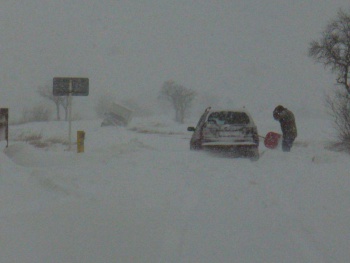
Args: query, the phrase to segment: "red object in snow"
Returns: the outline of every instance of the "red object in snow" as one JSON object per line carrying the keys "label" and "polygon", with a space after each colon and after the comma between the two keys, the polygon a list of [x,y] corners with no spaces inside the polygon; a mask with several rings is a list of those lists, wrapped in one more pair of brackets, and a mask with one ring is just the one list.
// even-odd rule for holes
{"label": "red object in snow", "polygon": [[277,146],[282,135],[275,132],[268,132],[265,137],[264,142],[265,147],[269,148],[270,149],[275,149]]}

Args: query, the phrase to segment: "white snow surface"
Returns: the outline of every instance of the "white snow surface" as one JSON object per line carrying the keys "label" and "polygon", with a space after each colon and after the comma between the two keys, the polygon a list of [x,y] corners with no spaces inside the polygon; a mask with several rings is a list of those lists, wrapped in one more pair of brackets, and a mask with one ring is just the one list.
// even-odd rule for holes
{"label": "white snow surface", "polygon": [[[46,122],[10,126],[10,139],[8,149],[5,142],[1,141],[0,187],[0,262],[42,263],[53,262],[61,263],[134,262],[177,262],[199,263],[230,262],[338,263],[348,262],[350,257],[350,174],[349,154],[329,150],[326,146],[331,139],[332,129],[327,118],[304,116],[297,118],[299,136],[290,153],[283,153],[280,148],[271,151],[260,144],[261,157],[258,161],[214,155],[206,152],[194,152],[189,150],[189,139],[191,135],[185,128],[195,125],[198,120],[181,125],[161,116],[160,117],[134,118],[128,127],[100,127],[101,120],[74,121],[72,128],[74,139],[77,130],[85,130],[85,153],[77,153],[75,143],[71,151],[67,151],[67,146],[56,144],[42,148],[35,147],[28,142],[16,140],[20,134],[42,134],[42,140],[53,138],[66,138],[68,134],[68,122]],[[279,131],[279,126],[272,118],[268,120],[254,116],[261,136],[272,130]]]}

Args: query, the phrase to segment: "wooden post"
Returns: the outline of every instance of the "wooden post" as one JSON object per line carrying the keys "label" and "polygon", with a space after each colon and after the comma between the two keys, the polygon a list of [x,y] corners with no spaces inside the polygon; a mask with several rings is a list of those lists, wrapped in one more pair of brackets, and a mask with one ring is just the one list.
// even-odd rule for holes
{"label": "wooden post", "polygon": [[[8,136],[9,131],[8,126],[9,113],[9,109],[7,108],[1,108],[0,111],[0,130],[1,136],[4,132],[5,134],[4,139],[7,141],[7,143],[6,147],[8,147],[8,139],[9,135]],[[1,141],[3,138],[0,138]]]}

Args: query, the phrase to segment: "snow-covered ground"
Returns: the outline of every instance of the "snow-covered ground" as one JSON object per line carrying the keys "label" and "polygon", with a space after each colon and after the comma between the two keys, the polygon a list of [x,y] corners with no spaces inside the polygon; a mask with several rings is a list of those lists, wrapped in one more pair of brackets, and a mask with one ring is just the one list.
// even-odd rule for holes
{"label": "snow-covered ground", "polygon": [[[134,118],[128,128],[100,127],[101,120],[73,121],[73,136],[78,129],[86,131],[85,152],[67,151],[67,145],[48,143],[66,140],[68,129],[67,122],[32,123],[10,127],[10,140],[8,149],[1,141],[0,187],[0,262],[42,263],[53,262],[61,263],[132,262],[189,262],[248,262],[321,263],[348,262],[350,255],[350,174],[349,154],[326,150],[332,130],[326,118],[297,117],[299,136],[295,146],[290,153],[266,149],[262,142],[260,147],[261,157],[256,163],[246,159],[213,155],[205,152],[193,152],[189,150],[190,133],[186,131],[187,126],[195,125],[196,120],[181,126],[164,117]],[[255,118],[261,135],[270,130],[280,131],[277,123],[271,119],[267,121],[259,116]],[[35,143],[38,147],[31,145],[39,134],[41,144]]]}

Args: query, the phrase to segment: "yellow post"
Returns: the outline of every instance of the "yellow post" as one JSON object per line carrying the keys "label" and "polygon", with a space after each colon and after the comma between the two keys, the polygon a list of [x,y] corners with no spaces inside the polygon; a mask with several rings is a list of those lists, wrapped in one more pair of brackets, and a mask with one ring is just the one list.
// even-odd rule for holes
{"label": "yellow post", "polygon": [[83,131],[77,131],[77,152],[79,153],[84,152],[84,146],[85,132]]}

